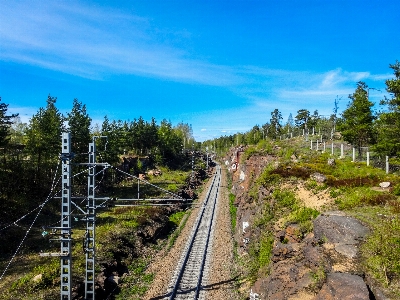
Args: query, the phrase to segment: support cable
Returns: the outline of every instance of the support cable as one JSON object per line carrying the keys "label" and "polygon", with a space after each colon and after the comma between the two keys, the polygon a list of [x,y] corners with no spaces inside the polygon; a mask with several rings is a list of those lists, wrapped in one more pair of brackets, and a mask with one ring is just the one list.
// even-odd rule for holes
{"label": "support cable", "polygon": [[[2,231],[14,225],[20,227],[22,227],[16,223],[24,219],[32,213],[39,209],[42,205],[44,202],[43,203],[39,205],[19,218],[13,222],[11,222],[7,225],[3,226],[5,227],[0,228],[0,231]],[[73,176],[70,177],[72,178],[78,176],[94,167],[90,167],[92,168],[88,168],[83,171],[78,173]],[[55,185],[54,181],[55,177],[53,179],[52,186],[52,190],[56,184],[57,185],[61,178],[60,176]],[[61,222],[62,221],[58,221],[52,224],[52,225],[56,224]],[[56,194],[62,190],[58,190],[55,194]],[[58,170],[56,170],[55,174],[57,174],[57,172]],[[84,200],[87,200],[85,199],[80,203],[82,204]],[[58,168],[60,164],[58,164],[57,167]],[[44,201],[47,202],[47,199]],[[99,174],[101,172],[100,170]]]}
{"label": "support cable", "polygon": [[[25,234],[25,235],[21,241],[12,257],[4,270],[1,276],[0,275],[0,280],[1,280],[11,264],[17,254],[25,241],[33,226],[41,212],[45,205],[52,197],[55,185],[55,180],[56,176],[54,176],[52,185],[51,190],[49,194],[46,199],[39,207],[40,208],[34,219]],[[57,168],[55,175],[56,175],[58,168],[59,164],[58,163]],[[59,181],[58,179],[57,183]]]}
{"label": "support cable", "polygon": [[115,167],[111,166],[109,167],[130,177],[134,178],[151,186],[156,188],[157,189],[161,190],[169,194],[177,197],[185,201],[189,199],[183,198],[183,197],[179,195],[162,188],[155,185],[145,180],[141,179],[138,177],[121,170]]}
{"label": "support cable", "polygon": [[[76,208],[73,209],[69,215],[67,215],[61,220],[55,222],[47,226],[51,227],[62,222],[63,219],[64,220],[70,216],[74,213],[75,213],[76,209],[78,209],[85,214],[87,214],[78,206],[80,205],[87,200],[87,196],[84,196],[84,197],[79,204],[77,204],[72,201],[71,202]],[[84,172],[89,171],[89,170],[94,168],[95,167],[90,167],[83,171],[72,176],[70,177],[72,178],[81,174]],[[105,171],[107,167],[106,167],[97,173],[95,174],[97,175],[102,172],[104,176],[104,170]],[[96,184],[95,189],[97,189],[99,185],[97,185]],[[39,207],[35,208],[38,209]],[[60,191],[59,189],[58,193]],[[11,223],[10,227],[12,225]],[[102,204],[104,204],[103,202]],[[1,232],[1,228],[0,230]]]}

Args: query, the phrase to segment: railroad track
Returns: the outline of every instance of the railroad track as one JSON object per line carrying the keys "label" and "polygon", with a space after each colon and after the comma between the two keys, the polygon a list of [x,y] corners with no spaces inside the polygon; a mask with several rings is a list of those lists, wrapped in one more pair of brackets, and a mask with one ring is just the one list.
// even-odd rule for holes
{"label": "railroad track", "polygon": [[196,299],[203,298],[204,290],[202,293],[202,282],[207,275],[208,271],[208,263],[212,247],[212,241],[215,215],[221,177],[221,167],[217,165],[213,180],[208,190],[207,194],[194,225],[190,236],[186,244],[167,291],[167,295],[164,299],[172,300],[173,299]]}

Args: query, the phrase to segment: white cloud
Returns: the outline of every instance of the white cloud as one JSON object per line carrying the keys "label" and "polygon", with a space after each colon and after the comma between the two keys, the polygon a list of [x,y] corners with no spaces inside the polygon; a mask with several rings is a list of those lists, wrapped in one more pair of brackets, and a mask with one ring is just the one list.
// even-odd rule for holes
{"label": "white cloud", "polygon": [[[190,54],[178,47],[172,47],[157,42],[157,30],[153,28],[147,19],[122,13],[118,11],[104,11],[75,3],[67,5],[61,2],[17,2],[2,2],[0,8],[0,42],[2,46],[0,59],[27,64],[88,78],[99,80],[113,74],[130,74],[159,77],[171,80],[190,82],[219,86],[229,85],[240,80],[232,71],[230,67],[213,64],[190,57]],[[189,32],[182,34],[184,36],[190,36]]]}

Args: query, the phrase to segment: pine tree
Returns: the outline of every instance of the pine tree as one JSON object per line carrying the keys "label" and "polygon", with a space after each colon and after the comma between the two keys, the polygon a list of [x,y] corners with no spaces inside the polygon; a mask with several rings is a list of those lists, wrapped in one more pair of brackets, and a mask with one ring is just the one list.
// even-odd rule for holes
{"label": "pine tree", "polygon": [[374,143],[374,134],[373,123],[375,119],[371,108],[374,104],[368,99],[367,92],[368,87],[365,83],[361,81],[357,83],[357,88],[353,94],[348,96],[352,100],[348,105],[347,109],[342,114],[343,120],[340,126],[341,133],[345,141],[347,141],[358,149],[359,156],[361,156],[361,147],[370,145]]}
{"label": "pine tree", "polygon": [[269,136],[272,138],[276,139],[277,137],[281,132],[282,125],[281,124],[282,116],[281,112],[278,109],[274,109],[273,113],[272,111],[271,114],[270,125]]}
{"label": "pine tree", "polygon": [[86,111],[86,105],[85,105],[78,101],[78,99],[73,99],[73,106],[71,112],[67,114],[67,119],[69,127],[69,132],[71,133],[72,147],[72,151],[76,154],[86,153],[88,150],[88,145],[91,140],[90,127],[91,123],[91,119]]}
{"label": "pine tree", "polygon": [[376,126],[378,132],[377,137],[377,143],[373,149],[379,153],[386,155],[393,156],[395,155],[400,156],[400,62],[396,61],[394,65],[389,65],[394,71],[395,78],[386,80],[386,90],[393,96],[390,99],[385,97],[385,99],[381,101],[380,105],[387,105],[388,111],[380,114]]}
{"label": "pine tree", "polygon": [[31,118],[30,121],[27,132],[27,150],[33,160],[34,158],[39,166],[44,161],[53,161],[58,158],[58,156],[61,150],[61,134],[64,129],[63,122],[64,118],[55,105],[57,98],[49,95],[47,99],[47,104],[46,108],[40,108],[36,115]]}
{"label": "pine tree", "polygon": [[306,109],[301,109],[297,111],[297,114],[295,118],[295,124],[301,129],[307,129],[307,125],[309,124],[310,116],[310,112]]}
{"label": "pine tree", "polygon": [[12,119],[18,116],[18,114],[15,114],[7,115],[8,105],[9,104],[1,103],[1,96],[0,99],[0,147],[6,147],[10,140],[10,128],[12,124]]}

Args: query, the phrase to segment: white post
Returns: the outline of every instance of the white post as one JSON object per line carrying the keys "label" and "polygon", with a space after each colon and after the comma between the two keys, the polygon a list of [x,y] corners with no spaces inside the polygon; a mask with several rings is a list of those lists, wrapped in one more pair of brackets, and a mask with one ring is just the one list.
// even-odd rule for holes
{"label": "white post", "polygon": [[368,150],[367,155],[367,166],[371,165],[370,164],[370,154]]}
{"label": "white post", "polygon": [[355,152],[355,147],[353,147],[353,158],[352,162],[355,162],[355,156],[356,150]]}
{"label": "white post", "polygon": [[339,157],[344,158],[344,153],[343,144],[341,144],[341,156]]}
{"label": "white post", "polygon": [[316,134],[315,133],[315,128],[313,127],[312,135]]}
{"label": "white post", "polygon": [[324,142],[323,145],[323,152],[325,152],[326,148],[326,142]]}
{"label": "white post", "polygon": [[319,141],[317,138],[316,145],[316,151],[320,150],[319,149]]}
{"label": "white post", "polygon": [[334,144],[332,141],[331,148],[331,153],[333,157],[334,151]]}
{"label": "white post", "polygon": [[389,172],[389,156],[386,156],[386,174],[390,173]]}
{"label": "white post", "polygon": [[311,139],[311,144],[310,148],[312,151],[313,147],[313,141]]}

